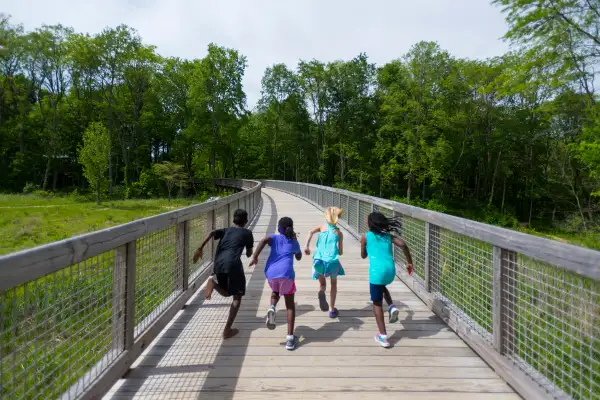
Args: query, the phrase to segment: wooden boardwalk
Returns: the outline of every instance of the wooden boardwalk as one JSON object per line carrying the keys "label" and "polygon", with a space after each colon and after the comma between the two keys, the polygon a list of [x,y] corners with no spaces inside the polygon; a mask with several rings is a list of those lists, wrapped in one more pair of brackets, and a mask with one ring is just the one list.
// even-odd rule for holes
{"label": "wooden boardwalk", "polygon": [[[485,400],[516,399],[521,398],[406,287],[397,280],[390,287],[395,303],[401,310],[400,322],[387,326],[392,349],[381,348],[373,339],[377,331],[371,307],[368,284],[368,261],[360,259],[359,242],[345,231],[345,253],[341,259],[347,275],[339,278],[337,308],[341,311],[338,319],[328,319],[328,313],[319,311],[317,297],[318,283],[311,279],[311,257],[305,257],[296,264],[297,304],[296,333],[301,339],[300,346],[293,352],[285,350],[286,321],[283,299],[278,308],[277,319],[278,327],[272,331],[265,328],[265,316],[271,294],[264,276],[264,263],[270,249],[265,247],[258,266],[247,269],[248,288],[234,327],[241,329],[237,337],[224,341],[221,337],[230,302],[214,293],[212,301],[205,301],[200,290],[135,363],[126,377],[117,382],[104,399],[226,399],[247,400],[275,398],[344,400],[349,399],[436,399]],[[278,219],[284,216],[292,217],[302,246],[309,230],[323,221],[321,212],[302,200],[278,191],[264,189],[261,213],[253,229],[256,242],[266,234],[275,232]]]}

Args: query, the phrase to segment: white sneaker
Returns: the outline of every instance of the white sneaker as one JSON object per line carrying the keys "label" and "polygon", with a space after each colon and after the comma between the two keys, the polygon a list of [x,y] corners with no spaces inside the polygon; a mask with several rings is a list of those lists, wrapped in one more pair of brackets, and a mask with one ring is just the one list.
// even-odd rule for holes
{"label": "white sneaker", "polygon": [[269,330],[274,330],[276,327],[276,311],[275,307],[270,307],[268,310],[266,320],[266,325]]}

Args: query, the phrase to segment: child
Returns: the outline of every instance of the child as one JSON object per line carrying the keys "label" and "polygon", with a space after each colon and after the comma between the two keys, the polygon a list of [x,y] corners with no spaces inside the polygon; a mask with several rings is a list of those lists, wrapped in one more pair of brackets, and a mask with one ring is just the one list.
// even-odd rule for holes
{"label": "child", "polygon": [[409,249],[403,240],[396,236],[391,236],[391,232],[399,233],[400,224],[399,220],[387,218],[380,212],[372,212],[367,219],[369,231],[361,236],[361,256],[364,260],[368,256],[370,262],[369,271],[370,291],[373,308],[379,332],[375,337],[375,341],[385,348],[391,347],[387,337],[383,314],[382,303],[384,297],[389,307],[389,323],[394,323],[398,321],[399,310],[394,305],[390,294],[386,286],[393,282],[396,273],[392,245],[396,245],[403,250],[407,263],[407,272],[412,275],[413,263]]}
{"label": "child", "polygon": [[293,227],[293,220],[288,217],[282,217],[278,224],[278,230],[279,234],[270,235],[261,240],[254,254],[250,265],[256,265],[258,262],[258,257],[267,243],[271,248],[271,252],[265,266],[265,274],[270,286],[272,290],[271,301],[271,305],[267,313],[266,324],[269,329],[275,329],[275,322],[276,306],[282,294],[284,297],[287,310],[288,333],[286,339],[286,350],[293,350],[297,347],[298,339],[294,334],[295,312],[294,294],[296,290],[295,283],[295,274],[293,266],[293,260],[294,256],[299,261],[303,257]]}
{"label": "child", "polygon": [[[314,233],[319,233],[314,256],[313,271],[313,279],[318,279],[320,284],[320,289],[318,293],[319,304],[322,311],[327,311],[329,308],[329,318],[336,318],[339,313],[335,307],[335,303],[337,292],[337,277],[346,275],[339,261],[338,257],[343,254],[343,235],[341,231],[337,226],[338,219],[343,213],[342,209],[335,207],[328,207],[325,211],[325,219],[327,223],[319,226],[311,230],[308,235],[304,252],[306,255],[310,255],[310,242]],[[331,286],[330,293],[330,305],[327,304],[325,292],[326,290],[326,277],[330,277]]]}
{"label": "child", "polygon": [[231,328],[241,304],[241,298],[245,295],[246,285],[246,280],[241,257],[242,251],[246,247],[246,256],[251,257],[254,244],[254,240],[252,232],[244,227],[248,221],[248,213],[242,209],[237,209],[234,213],[233,221],[234,225],[229,228],[215,230],[208,235],[192,257],[195,264],[202,255],[203,249],[210,239],[219,240],[214,262],[213,276],[208,280],[205,293],[206,299],[210,299],[214,289],[222,296],[226,297],[233,296],[233,301],[230,308],[229,315],[223,334],[224,339],[231,338],[237,334],[239,330]]}

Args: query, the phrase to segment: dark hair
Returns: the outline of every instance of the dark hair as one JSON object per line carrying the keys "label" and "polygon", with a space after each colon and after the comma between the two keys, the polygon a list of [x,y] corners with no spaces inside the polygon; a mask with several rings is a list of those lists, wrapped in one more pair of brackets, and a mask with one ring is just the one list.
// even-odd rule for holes
{"label": "dark hair", "polygon": [[294,238],[296,234],[293,229],[293,221],[291,218],[287,217],[283,217],[279,220],[278,225],[278,231],[289,239],[290,239]]}
{"label": "dark hair", "polygon": [[400,230],[402,226],[400,221],[396,218],[388,218],[380,212],[375,211],[368,215],[367,219],[369,230],[374,233],[378,234],[396,232],[394,233],[400,234]]}
{"label": "dark hair", "polygon": [[238,226],[245,226],[248,221],[248,214],[246,210],[241,209],[237,209],[234,213],[233,218],[233,223]]}

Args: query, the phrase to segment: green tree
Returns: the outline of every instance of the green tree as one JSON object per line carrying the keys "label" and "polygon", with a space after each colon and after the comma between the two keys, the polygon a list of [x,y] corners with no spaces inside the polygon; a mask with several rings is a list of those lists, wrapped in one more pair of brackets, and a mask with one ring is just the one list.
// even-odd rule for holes
{"label": "green tree", "polygon": [[94,122],[85,130],[83,137],[83,145],[79,150],[79,162],[83,167],[84,175],[88,181],[91,188],[95,190],[97,195],[97,204],[100,204],[101,198],[101,192],[103,184],[106,180],[106,174],[108,169],[109,159],[109,133],[102,123]]}
{"label": "green tree", "polygon": [[178,186],[182,188],[187,186],[187,176],[182,165],[173,163],[168,161],[163,161],[165,162],[154,164],[153,166],[153,170],[160,180],[164,181],[166,185],[168,193],[169,202],[171,201],[171,197],[172,189]]}

